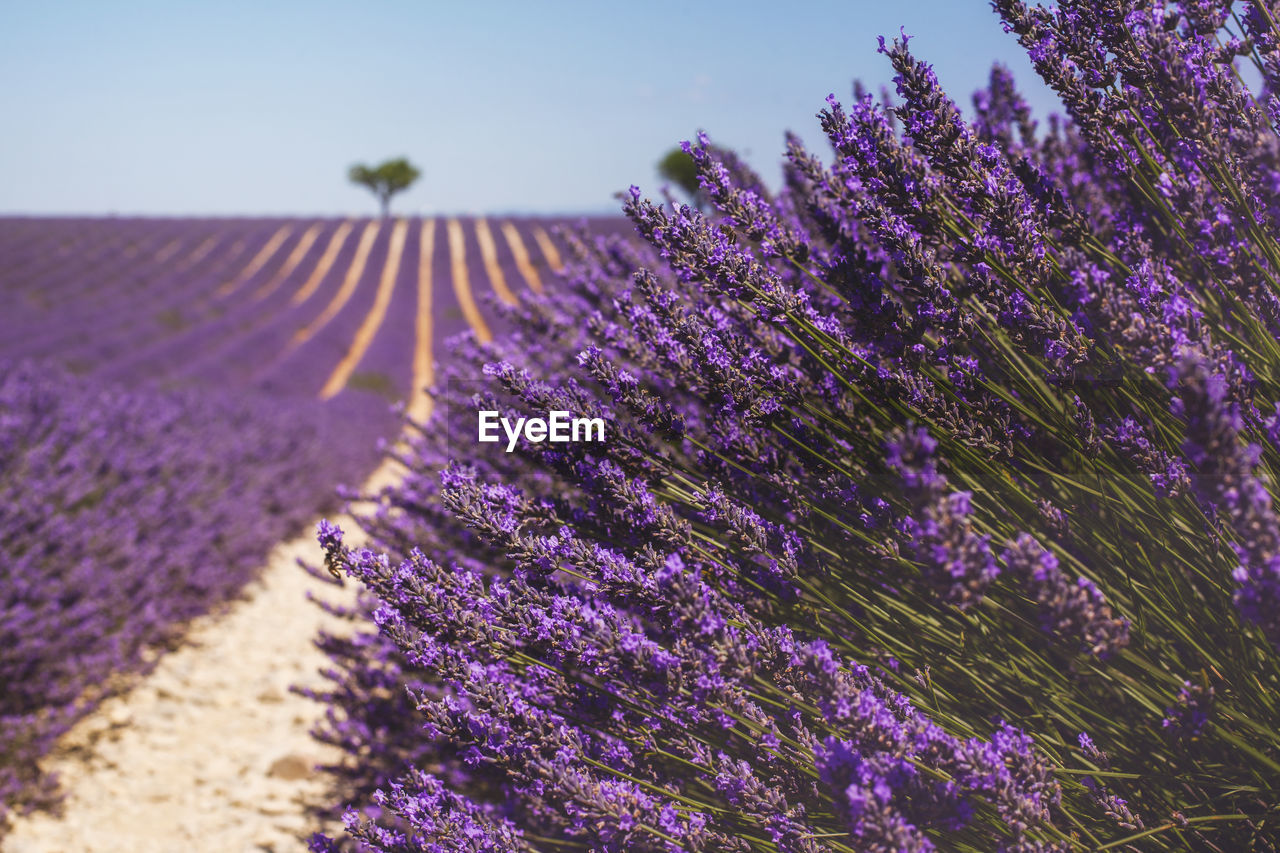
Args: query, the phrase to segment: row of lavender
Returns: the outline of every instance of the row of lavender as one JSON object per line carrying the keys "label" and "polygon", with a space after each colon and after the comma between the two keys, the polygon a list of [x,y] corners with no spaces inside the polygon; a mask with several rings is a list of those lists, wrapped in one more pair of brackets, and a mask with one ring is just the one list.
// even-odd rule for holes
{"label": "row of lavender", "polygon": [[[881,46],[896,75],[896,104],[829,98],[819,117],[836,155],[829,163],[790,140],[780,193],[704,139],[689,147],[714,212],[654,206],[635,189],[625,209],[648,246],[590,239],[577,245],[562,296],[513,309],[509,340],[460,345],[448,379],[486,371],[484,386],[445,384],[440,412],[568,410],[606,420],[606,444],[527,444],[511,455],[447,442],[432,428],[404,456],[412,472],[365,521],[375,545],[351,550],[331,524],[318,531],[329,561],[369,587],[362,634],[321,640],[336,664],[324,737],[350,753],[340,772],[348,836],[313,839],[313,849],[496,851],[1092,851],[1280,851],[1280,520],[1273,497],[1280,465],[1280,75],[1280,3],[1064,1],[1056,11],[999,0],[994,5],[1071,116],[1038,129],[1006,72],[996,70],[967,122],[902,38]],[[1250,91],[1237,65],[1253,64],[1264,88]]]}
{"label": "row of lavender", "polygon": [[413,383],[428,383],[433,340],[475,323],[483,329],[494,323],[493,303],[527,294],[560,263],[545,222],[486,223],[463,221],[96,220],[0,219],[0,454],[0,714],[0,814],[49,802],[57,792],[39,764],[61,732],[180,637],[186,620],[232,599],[261,566],[270,548],[333,506],[338,486],[357,487],[378,459],[378,443],[400,428],[390,404],[412,398]]}
{"label": "row of lavender", "polygon": [[8,306],[0,321],[0,356],[56,360],[73,372],[112,380],[157,382],[167,387],[212,384],[256,387],[289,394],[318,395],[371,312],[385,318],[373,327],[373,343],[360,362],[354,391],[369,385],[395,398],[409,393],[422,278],[429,282],[431,334],[438,340],[471,325],[489,334],[490,304],[542,287],[540,281],[561,263],[548,233],[559,223],[542,220],[401,220],[397,222],[262,220],[0,220],[0,289]]}

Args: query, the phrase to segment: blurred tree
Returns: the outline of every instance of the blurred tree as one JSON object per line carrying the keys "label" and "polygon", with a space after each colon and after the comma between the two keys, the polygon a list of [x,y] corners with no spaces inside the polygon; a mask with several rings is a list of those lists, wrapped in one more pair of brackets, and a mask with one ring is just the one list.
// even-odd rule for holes
{"label": "blurred tree", "polygon": [[375,167],[358,164],[351,167],[349,171],[349,179],[354,183],[364,186],[374,193],[380,202],[383,219],[388,217],[390,200],[392,196],[408,188],[421,176],[421,172],[404,158],[397,158],[386,161]]}
{"label": "blurred tree", "polygon": [[678,147],[674,147],[659,162],[657,166],[660,176],[683,190],[689,197],[694,206],[699,210],[704,209],[705,196],[699,184],[695,164],[691,156]]}

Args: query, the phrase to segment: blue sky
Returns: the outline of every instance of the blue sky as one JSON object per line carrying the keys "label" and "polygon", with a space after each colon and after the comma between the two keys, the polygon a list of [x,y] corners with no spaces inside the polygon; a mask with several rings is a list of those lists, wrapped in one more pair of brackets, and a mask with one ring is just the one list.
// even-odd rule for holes
{"label": "blue sky", "polygon": [[986,0],[949,0],[758,3],[730,2],[347,2],[19,2],[0,0],[0,212],[83,214],[339,214],[375,212],[374,198],[344,179],[350,164],[405,155],[424,170],[424,179],[392,204],[401,213],[583,213],[615,211],[612,194],[634,182],[654,196],[660,186],[653,165],[670,146],[704,128],[714,140],[737,149],[771,181],[776,181],[785,128],[794,130],[816,149],[825,151],[815,117],[829,91],[846,100],[856,77],[876,88],[892,79],[886,60],[876,53],[876,36],[906,28],[918,56],[934,63],[944,87],[965,106],[996,60],[1010,66],[1041,114],[1055,107],[1011,35],[1005,34]]}

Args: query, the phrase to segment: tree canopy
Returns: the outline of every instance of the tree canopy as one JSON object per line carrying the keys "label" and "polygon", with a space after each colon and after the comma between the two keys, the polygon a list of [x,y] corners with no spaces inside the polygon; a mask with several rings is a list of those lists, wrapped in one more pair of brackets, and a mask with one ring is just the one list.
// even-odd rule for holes
{"label": "tree canopy", "polygon": [[704,196],[698,180],[697,169],[693,158],[679,147],[675,147],[666,153],[657,165],[659,175],[685,192],[695,207],[701,210],[703,206]]}
{"label": "tree canopy", "polygon": [[421,176],[421,172],[404,157],[387,160],[375,167],[359,164],[353,165],[349,171],[349,179],[354,183],[364,186],[374,193],[380,204],[383,218],[389,216],[390,199],[394,195],[408,188]]}

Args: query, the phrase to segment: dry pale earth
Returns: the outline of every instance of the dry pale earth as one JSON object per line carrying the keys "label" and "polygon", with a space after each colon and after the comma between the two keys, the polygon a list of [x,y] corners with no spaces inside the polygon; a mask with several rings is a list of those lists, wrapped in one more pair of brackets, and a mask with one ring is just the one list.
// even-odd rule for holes
{"label": "dry pale earth", "polygon": [[[6,853],[276,853],[306,850],[305,837],[318,828],[308,816],[307,803],[323,802],[327,782],[316,766],[336,759],[336,751],[311,739],[309,731],[322,714],[319,704],[290,692],[290,685],[320,685],[327,659],[312,644],[320,629],[342,632],[345,624],[308,599],[308,594],[336,603],[351,603],[356,593],[350,581],[342,590],[316,579],[297,565],[298,557],[318,566],[323,555],[310,532],[275,549],[261,577],[229,611],[194,622],[187,645],[163,657],[150,675],[135,688],[106,702],[63,737],[48,766],[59,775],[67,798],[61,816],[40,813],[20,820],[0,845]],[[386,464],[366,483],[366,490],[384,485],[399,473]],[[356,525],[345,517],[335,520],[352,535]]]}

